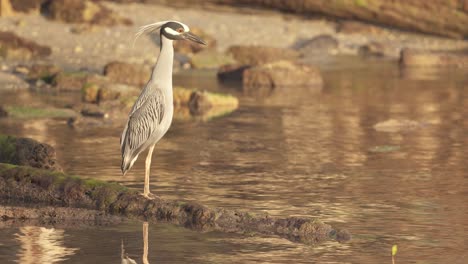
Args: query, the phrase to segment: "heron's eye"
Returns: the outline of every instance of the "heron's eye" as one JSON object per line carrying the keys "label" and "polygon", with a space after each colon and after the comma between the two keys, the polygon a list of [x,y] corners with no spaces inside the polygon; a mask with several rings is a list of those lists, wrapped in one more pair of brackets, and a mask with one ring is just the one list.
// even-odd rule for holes
{"label": "heron's eye", "polygon": [[177,31],[179,33],[183,33],[184,31],[184,29],[182,28],[178,28]]}

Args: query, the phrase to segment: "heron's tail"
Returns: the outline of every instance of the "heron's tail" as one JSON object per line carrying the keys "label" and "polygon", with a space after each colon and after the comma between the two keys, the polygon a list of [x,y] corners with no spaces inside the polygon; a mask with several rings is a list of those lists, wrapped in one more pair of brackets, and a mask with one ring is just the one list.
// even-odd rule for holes
{"label": "heron's tail", "polygon": [[127,172],[131,169],[135,161],[137,160],[138,156],[138,155],[131,159],[130,159],[126,156],[124,154],[122,158],[121,169],[123,176],[125,176]]}

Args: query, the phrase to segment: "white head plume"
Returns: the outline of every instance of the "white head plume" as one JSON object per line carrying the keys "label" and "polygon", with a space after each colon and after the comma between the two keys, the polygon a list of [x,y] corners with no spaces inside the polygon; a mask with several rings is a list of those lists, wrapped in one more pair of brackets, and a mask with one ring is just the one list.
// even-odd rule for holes
{"label": "white head plume", "polygon": [[134,39],[133,46],[138,38],[139,37],[144,34],[148,34],[155,31],[159,29],[165,24],[169,22],[170,21],[162,21],[158,22],[150,24],[140,27],[136,34]]}

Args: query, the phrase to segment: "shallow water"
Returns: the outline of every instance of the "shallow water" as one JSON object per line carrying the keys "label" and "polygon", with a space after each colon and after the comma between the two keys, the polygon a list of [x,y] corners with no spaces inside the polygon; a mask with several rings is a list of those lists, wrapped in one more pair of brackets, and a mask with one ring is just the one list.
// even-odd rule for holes
{"label": "shallow water", "polygon": [[[149,230],[149,263],[286,263],[391,263],[390,251],[393,243],[399,246],[396,263],[465,263],[468,250],[467,235],[468,219],[468,141],[468,77],[465,70],[450,70],[446,71],[402,69],[389,61],[343,61],[322,64],[327,86],[321,91],[311,88],[279,89],[266,99],[242,98],[240,109],[230,115],[205,122],[195,121],[175,122],[165,138],[157,145],[153,159],[151,186],[153,192],[164,197],[199,201],[205,204],[267,213],[277,216],[315,216],[335,226],[348,229],[353,236],[352,241],[344,244],[329,242],[315,246],[308,246],[277,238],[251,237],[218,233],[201,233],[167,224],[151,224]],[[141,263],[142,247],[142,224],[132,222],[118,226],[59,228],[53,231],[32,227],[31,239],[19,228],[2,229],[0,240],[0,263],[12,262],[29,263],[23,258],[28,254],[44,255],[49,244],[56,245],[59,259],[67,257],[66,263],[115,263],[120,261],[120,243],[123,238],[128,255]],[[142,156],[127,177],[120,176],[119,137],[122,128],[74,130],[57,120],[18,121],[6,119],[0,121],[0,133],[31,137],[49,143],[57,149],[59,160],[68,173],[117,181],[132,187],[142,189],[144,169]],[[0,103],[50,101],[76,100],[73,94],[45,97],[26,93],[0,95]],[[220,87],[211,74],[198,74],[176,77],[178,84],[226,91],[228,87]],[[417,121],[420,125],[395,132],[377,132],[372,126],[387,119],[408,119]],[[51,242],[38,243],[36,237],[55,232]],[[27,243],[37,243],[33,250],[27,251]]]}

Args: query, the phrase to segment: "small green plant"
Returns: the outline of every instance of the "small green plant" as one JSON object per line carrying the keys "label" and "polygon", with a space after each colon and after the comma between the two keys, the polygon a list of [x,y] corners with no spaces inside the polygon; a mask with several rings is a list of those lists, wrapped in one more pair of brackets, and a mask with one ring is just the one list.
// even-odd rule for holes
{"label": "small green plant", "polygon": [[393,245],[392,248],[392,264],[395,264],[395,257],[397,253],[398,249],[397,245]]}

